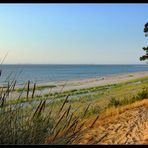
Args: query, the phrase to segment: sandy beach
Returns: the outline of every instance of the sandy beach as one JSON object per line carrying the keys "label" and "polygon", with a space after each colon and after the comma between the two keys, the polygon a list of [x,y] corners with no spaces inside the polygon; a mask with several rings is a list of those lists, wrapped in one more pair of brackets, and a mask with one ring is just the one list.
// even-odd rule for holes
{"label": "sandy beach", "polygon": [[101,77],[95,78],[89,78],[85,79],[73,80],[57,82],[50,82],[37,84],[41,86],[48,85],[53,85],[53,84],[57,86],[54,88],[52,88],[52,91],[58,91],[63,88],[63,91],[68,90],[74,89],[87,88],[95,86],[101,86],[111,84],[116,84],[121,82],[125,82],[129,80],[134,80],[134,79],[143,77],[148,76],[148,71],[144,71],[146,72],[139,72],[124,74],[114,75]]}
{"label": "sandy beach", "polygon": [[[76,89],[87,88],[91,87],[107,85],[112,84],[116,84],[121,82],[125,82],[129,80],[133,80],[139,78],[148,76],[148,71],[144,71],[146,72],[138,72],[125,74],[113,75],[102,77],[91,78],[75,80],[64,81],[54,82],[50,82],[37,84],[37,86],[43,86],[56,85],[56,87],[50,88],[45,88],[41,90],[37,90],[36,88],[35,95],[41,95],[50,93],[66,91]],[[10,96],[9,94],[9,99],[17,99],[20,94],[21,93],[14,91],[16,92],[11,92]],[[26,96],[26,92],[24,91],[21,96]],[[24,86],[15,86],[18,88],[22,88]],[[32,93],[30,90],[29,97]],[[30,87],[33,87],[33,85],[32,83]]]}

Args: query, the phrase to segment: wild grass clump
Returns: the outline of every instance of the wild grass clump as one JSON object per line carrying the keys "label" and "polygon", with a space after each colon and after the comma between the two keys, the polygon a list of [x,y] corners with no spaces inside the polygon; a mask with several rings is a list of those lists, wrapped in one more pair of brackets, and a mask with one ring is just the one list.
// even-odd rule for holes
{"label": "wild grass clump", "polygon": [[142,91],[138,93],[138,94],[136,98],[139,99],[144,99],[148,98],[148,87],[144,87]]}
{"label": "wild grass clump", "polygon": [[132,95],[134,96],[127,98],[129,97],[124,97],[123,99],[111,98],[109,103],[108,106],[109,107],[114,107],[112,106],[116,107],[131,104],[129,103],[133,103],[139,100],[147,99],[148,97],[148,87],[145,87],[141,90],[143,91],[138,92],[137,95]]}
{"label": "wild grass clump", "polygon": [[120,101],[114,98],[111,98],[110,103],[109,101],[108,107],[113,107],[111,106],[117,107],[121,105]]}
{"label": "wild grass clump", "polygon": [[[136,95],[129,98],[126,97],[122,99],[119,98],[118,95],[123,95],[124,92],[128,93],[125,89],[121,91],[126,83],[114,84],[103,86],[99,86],[88,88],[76,89],[68,91],[64,91],[52,93],[44,94],[39,94],[35,95],[35,90],[39,90],[47,87],[38,87],[35,83],[31,89],[30,85],[30,81],[24,85],[24,87],[17,90],[15,87],[17,82],[14,80],[6,86],[0,88],[0,144],[71,144],[79,138],[83,132],[83,127],[85,123],[83,119],[95,114],[96,116],[95,120],[90,124],[90,128],[94,127],[95,124],[99,117],[100,112],[107,107],[113,107],[114,106],[116,107],[132,103],[138,100],[148,98],[148,88],[145,88]],[[13,100],[9,100],[9,96],[11,96],[11,92],[18,90],[19,96]],[[88,94],[88,96],[80,96],[70,100],[69,96],[83,94],[91,93],[92,92],[97,92],[94,94]],[[24,102],[28,103],[26,107],[24,107]],[[113,97],[109,100],[110,95],[115,97]],[[47,86],[50,88],[57,86]],[[36,102],[34,106],[32,101]],[[144,83],[147,79],[143,79]],[[46,101],[50,101],[49,105]],[[55,98],[60,98],[59,100]],[[108,106],[107,105],[108,101],[109,102]],[[24,93],[24,96],[21,95]],[[131,91],[131,87],[129,90]],[[111,90],[110,92],[107,90]],[[101,100],[99,103],[99,99]],[[129,82],[127,84],[131,83]]]}
{"label": "wild grass clump", "polygon": [[[22,108],[21,103],[17,104],[5,105],[7,101],[9,93],[12,92],[12,88],[13,84],[12,84],[7,86],[9,87],[4,91],[0,93],[0,128],[0,144],[70,144],[79,137],[84,123],[80,122],[80,117],[77,111],[73,110],[71,106],[72,105],[67,105],[69,95],[67,96],[66,97],[64,101],[61,101],[60,105],[55,109],[51,102],[50,106],[46,104],[46,100],[41,100],[38,105],[33,106],[33,105]],[[29,98],[30,88],[30,82],[28,82],[27,89],[27,94],[25,99],[31,99]],[[35,88],[35,84],[34,83],[34,88],[31,97],[33,100],[34,96]],[[19,102],[20,97],[16,100]],[[85,114],[88,113],[86,109]],[[25,86],[24,89],[26,89]],[[53,103],[54,105],[54,100]]]}
{"label": "wild grass clump", "polygon": [[[45,85],[41,86],[36,86],[36,90],[41,90],[47,88],[45,89],[49,88],[53,88],[57,86],[55,85]],[[22,89],[24,88],[17,88],[12,91],[22,92],[23,90],[23,92],[28,90],[28,88]],[[33,88],[31,88],[29,89],[33,91]],[[29,83],[31,82],[29,81],[28,81]]]}

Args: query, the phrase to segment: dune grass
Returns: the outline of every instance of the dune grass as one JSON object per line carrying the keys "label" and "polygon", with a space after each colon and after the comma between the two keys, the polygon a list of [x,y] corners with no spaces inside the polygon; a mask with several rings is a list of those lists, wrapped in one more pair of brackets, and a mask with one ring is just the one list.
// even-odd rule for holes
{"label": "dune grass", "polygon": [[75,139],[79,132],[80,133],[82,125],[84,124],[79,124],[79,117],[74,110],[73,112],[70,107],[66,108],[65,105],[68,98],[68,96],[63,103],[62,101],[62,105],[58,108],[59,111],[55,110],[51,105],[50,108],[46,105],[46,101],[40,101],[40,103],[36,106],[29,106],[25,108],[10,106],[5,106],[4,103],[6,101],[1,101],[0,114],[0,124],[1,122],[0,131],[0,144],[70,144],[74,137]]}
{"label": "dune grass", "polygon": [[[129,93],[127,92],[130,92],[129,95],[132,94],[134,94],[134,90],[137,93],[138,88],[140,90],[142,89],[140,88],[147,84],[148,78],[148,77],[143,77],[145,78],[140,78],[122,83],[106,85],[102,86],[99,86],[87,88],[76,89],[60,92],[51,93],[51,92],[46,94],[40,95],[35,95],[33,99],[32,100],[32,95],[31,95],[26,98],[27,97],[20,97],[22,98],[18,100],[20,101],[13,99],[15,100],[9,100],[5,103],[8,104],[24,103],[30,101],[30,102],[33,101],[50,100],[54,98],[54,99],[59,98],[64,99],[67,95],[74,96],[74,98],[69,100],[74,101],[82,101],[88,98],[93,98],[93,99],[97,98],[97,99],[101,97],[101,96],[104,97],[106,93],[111,92],[110,97],[114,97],[113,93],[114,95],[114,93],[118,94],[115,96],[119,97],[117,95],[122,96],[126,96],[124,95]],[[27,91],[27,87],[23,88],[22,87],[20,93],[25,92]],[[30,94],[34,94],[33,89],[33,87],[30,87],[29,90]],[[83,97],[77,97],[77,95],[81,95],[81,94],[85,96]],[[35,90],[37,90],[38,86],[36,86]],[[45,88],[45,86],[41,87],[44,88]]]}
{"label": "dune grass", "polygon": [[[36,90],[40,90],[46,88],[53,88],[57,86],[55,85],[44,85],[42,86],[38,86],[37,85]],[[24,91],[22,92],[27,91],[27,88],[23,89],[24,88],[17,88],[13,90],[19,92],[20,92]],[[34,89],[31,87],[30,90],[31,91]]]}
{"label": "dune grass", "polygon": [[[0,131],[0,144],[71,144],[79,138],[83,132],[83,127],[85,124],[86,119],[94,116],[95,117],[92,121],[89,127],[93,127],[98,119],[100,114],[109,108],[116,108],[127,105],[142,99],[148,98],[148,90],[147,83],[148,77],[137,79],[123,83],[101,86],[81,89],[77,90],[66,91],[53,94],[50,96],[41,95],[38,97],[34,95],[36,88],[35,84],[31,89],[29,81],[20,92],[20,96],[14,100],[8,100],[8,97],[13,90],[14,92],[14,81],[8,85],[6,89],[1,89],[0,94],[0,124],[1,122]],[[89,94],[85,96],[77,97],[70,99],[68,98],[72,95],[82,93],[87,93],[90,92],[96,92],[93,94]],[[23,105],[23,102],[29,102],[27,106],[24,108],[20,105]],[[64,98],[57,101],[57,99],[62,93]],[[26,97],[22,98],[21,94],[26,91]],[[38,101],[38,103],[34,105],[31,104],[32,101]],[[29,96],[30,91],[33,93]],[[50,99],[50,103],[46,102]],[[60,95],[57,98],[56,95]]]}

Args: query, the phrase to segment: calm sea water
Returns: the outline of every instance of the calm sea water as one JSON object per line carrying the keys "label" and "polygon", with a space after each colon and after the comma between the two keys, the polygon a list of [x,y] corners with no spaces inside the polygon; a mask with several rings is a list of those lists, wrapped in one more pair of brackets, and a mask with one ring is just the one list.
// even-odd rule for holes
{"label": "calm sea water", "polygon": [[10,81],[14,79],[15,78],[16,79],[18,84],[23,84],[29,80],[34,83],[34,82],[39,83],[51,81],[71,80],[76,79],[89,78],[93,77],[97,77],[106,76],[114,74],[120,74],[127,73],[144,71],[148,71],[148,65],[2,65],[0,68],[1,70],[2,68],[2,73],[0,79],[0,83],[2,83]]}

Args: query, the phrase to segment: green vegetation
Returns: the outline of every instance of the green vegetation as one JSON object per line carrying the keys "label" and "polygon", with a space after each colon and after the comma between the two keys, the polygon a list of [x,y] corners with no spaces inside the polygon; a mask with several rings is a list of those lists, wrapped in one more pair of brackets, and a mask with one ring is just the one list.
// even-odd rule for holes
{"label": "green vegetation", "polygon": [[[72,144],[72,142],[78,140],[82,133],[84,132],[82,127],[84,126],[85,120],[91,116],[97,116],[108,108],[113,107],[117,107],[129,104],[134,102],[140,100],[148,98],[148,77],[142,78],[122,83],[109,85],[101,86],[79,89],[75,89],[70,91],[58,92],[51,94],[40,95],[36,96],[32,95],[28,97],[21,97],[21,91],[20,93],[20,97],[14,100],[8,100],[7,97],[9,93],[13,90],[12,84],[6,89],[0,92],[1,96],[0,105],[0,124],[1,122],[0,131],[0,143],[3,144]],[[29,102],[24,108],[20,106],[25,102]],[[26,91],[27,95],[31,88],[27,87]],[[84,96],[80,96],[77,94],[84,94]],[[39,101],[33,104],[33,101]],[[74,96],[73,99],[69,97]],[[94,124],[95,120],[91,123]],[[31,90],[35,89],[35,87]]]}
{"label": "green vegetation", "polygon": [[145,87],[142,89],[143,90],[138,93],[137,93],[136,97],[135,95],[129,98],[125,98],[121,100],[113,98],[111,98],[110,103],[109,101],[108,107],[114,107],[112,106],[116,107],[126,105],[137,101],[140,100],[148,98],[148,87]]}
{"label": "green vegetation", "polygon": [[[148,59],[148,47],[143,47],[143,49],[146,53],[146,54],[140,57],[140,61],[143,61]],[[148,23],[146,23],[144,29],[145,36],[148,36]]]}
{"label": "green vegetation", "polygon": [[[5,106],[5,102],[7,98],[8,97],[2,97],[0,109],[0,124],[1,122],[0,131],[0,144],[69,144],[75,139],[78,137],[84,124],[85,123],[79,123],[80,118],[76,111],[71,109],[69,105],[68,107],[66,104],[68,97],[58,105],[58,107],[53,106],[53,104],[50,104],[50,108],[46,103],[46,101],[40,101],[38,105],[35,106],[29,105],[25,108],[23,108],[15,106]],[[6,94],[5,92],[5,96],[7,96]]]}
{"label": "green vegetation", "polygon": [[[42,86],[38,86],[37,85],[36,90],[40,90],[46,88],[53,88],[57,86],[55,85],[44,85]],[[13,90],[18,92],[27,91],[27,88],[23,89],[25,88],[17,88]],[[30,91],[34,90],[32,89],[34,88],[30,88]]]}
{"label": "green vegetation", "polygon": [[108,107],[112,107],[113,106],[117,107],[117,106],[121,105],[120,101],[114,98],[111,98],[110,103],[109,101]]}
{"label": "green vegetation", "polygon": [[[29,101],[29,102],[33,101],[50,100],[54,100],[59,98],[64,99],[68,94],[70,97],[74,96],[74,97],[71,101],[71,102],[77,100],[75,101],[87,102],[84,100],[87,100],[89,98],[94,98],[92,99],[103,97],[104,95],[104,93],[111,92],[109,91],[113,92],[119,90],[117,91],[122,91],[124,92],[120,95],[125,94],[126,94],[126,90],[125,93],[123,90],[127,88],[127,85],[130,90],[128,90],[130,91],[136,87],[138,84],[138,87],[141,86],[140,83],[143,85],[147,83],[148,81],[148,77],[142,77],[144,78],[140,78],[133,80],[131,80],[126,82],[115,84],[106,85],[102,86],[99,86],[87,88],[75,89],[67,91],[51,93],[46,94],[42,95],[36,95],[32,100],[32,97],[27,97],[29,98],[24,97],[19,99],[20,100],[8,100],[5,104],[5,105],[9,104],[24,103]],[[77,97],[77,95],[82,95],[84,96]],[[31,89],[30,87],[30,90],[33,90],[33,88]],[[45,88],[45,86],[41,87],[44,88]],[[27,88],[24,89],[25,90],[27,90]],[[110,94],[112,95],[114,93]],[[135,87],[133,88],[131,87]],[[22,89],[23,91],[23,87]]]}

